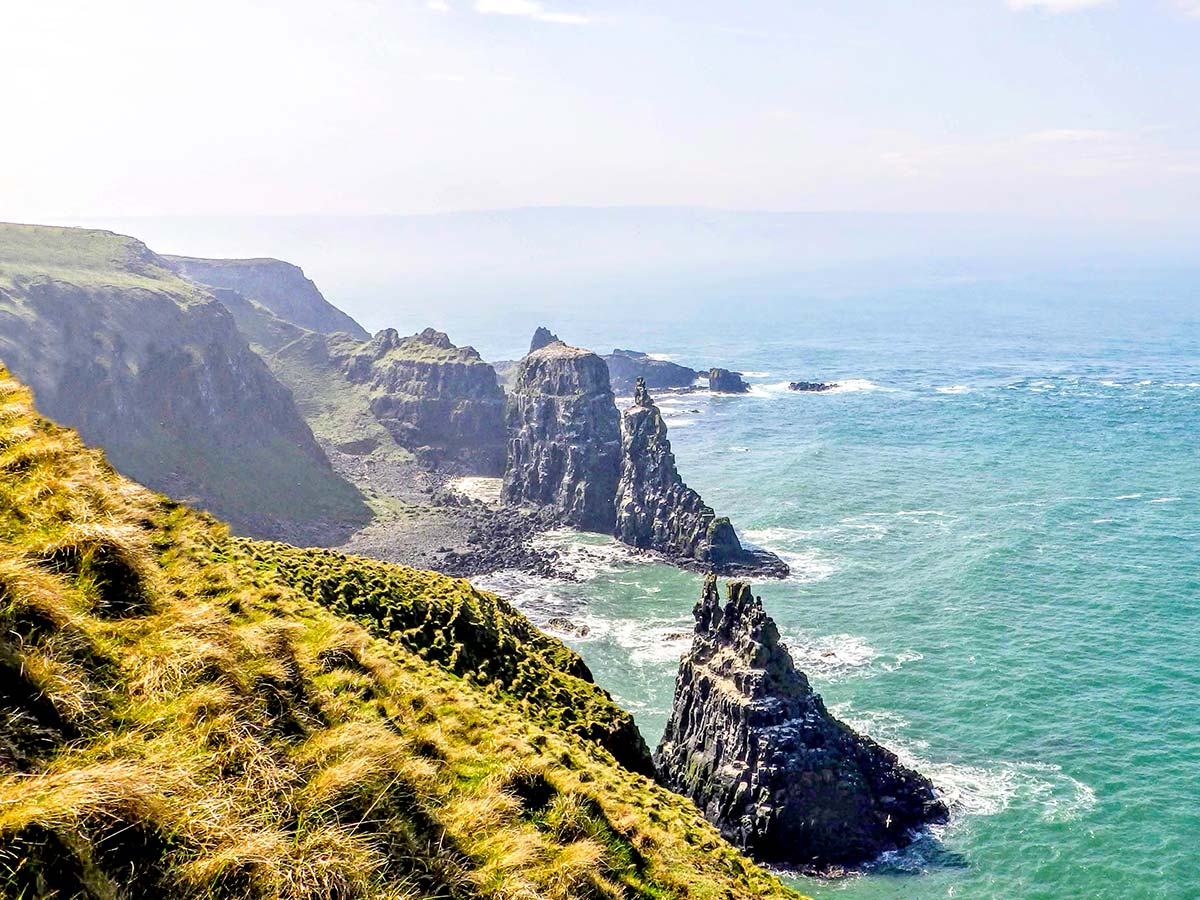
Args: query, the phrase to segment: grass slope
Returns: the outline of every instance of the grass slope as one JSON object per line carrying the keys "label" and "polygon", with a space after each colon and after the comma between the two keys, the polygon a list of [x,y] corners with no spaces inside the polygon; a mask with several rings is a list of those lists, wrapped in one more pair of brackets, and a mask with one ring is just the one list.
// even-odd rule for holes
{"label": "grass slope", "polygon": [[562,714],[567,704],[592,721],[615,723],[623,714],[581,676],[577,656],[534,631],[513,610],[459,581],[349,558],[229,538],[223,526],[121,478],[73,434],[36,416],[27,391],[0,369],[0,887],[10,897],[327,898],[782,898],[795,896],[726,845],[690,804],[624,767]]}

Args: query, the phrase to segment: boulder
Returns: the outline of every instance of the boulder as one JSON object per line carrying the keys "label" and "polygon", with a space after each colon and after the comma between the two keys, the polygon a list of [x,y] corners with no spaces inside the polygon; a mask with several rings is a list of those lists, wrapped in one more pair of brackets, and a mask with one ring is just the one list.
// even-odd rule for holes
{"label": "boulder", "polygon": [[742,378],[741,373],[722,368],[712,368],[708,374],[709,388],[711,392],[740,394],[749,392],[749,387]]}

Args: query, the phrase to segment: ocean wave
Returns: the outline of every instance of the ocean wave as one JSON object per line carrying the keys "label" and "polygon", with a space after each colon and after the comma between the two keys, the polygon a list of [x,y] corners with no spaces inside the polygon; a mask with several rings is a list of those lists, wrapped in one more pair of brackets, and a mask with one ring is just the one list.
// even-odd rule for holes
{"label": "ocean wave", "polygon": [[666,425],[673,428],[681,428],[696,425],[697,421],[695,418],[664,416],[663,420]]}
{"label": "ocean wave", "polygon": [[1140,493],[1133,493],[1129,494],[1120,495],[1112,499],[1118,500],[1140,499],[1143,495]]}
{"label": "ocean wave", "polygon": [[751,448],[743,446],[735,446],[737,445],[727,448],[732,452],[737,452],[746,453],[751,452]]}
{"label": "ocean wave", "polygon": [[937,393],[946,394],[962,394],[970,392],[971,388],[966,385],[956,384],[956,385],[940,387],[935,388]]}
{"label": "ocean wave", "polygon": [[650,359],[661,361],[671,361],[678,358],[678,354],[662,353],[647,353],[646,356]]}
{"label": "ocean wave", "polygon": [[1157,504],[1171,503],[1180,501],[1181,497],[1159,497],[1146,502]]}
{"label": "ocean wave", "polygon": [[744,371],[740,373],[745,377],[756,378],[764,378],[771,377],[772,373],[771,372],[755,371]]}
{"label": "ocean wave", "polygon": [[830,707],[833,714],[856,730],[869,736],[895,753],[902,764],[923,774],[932,781],[951,810],[952,821],[965,817],[992,816],[1014,807],[1034,809],[1042,819],[1049,822],[1072,821],[1095,806],[1096,798],[1092,788],[1063,771],[1061,766],[1051,763],[999,761],[983,764],[940,762],[927,758],[929,743],[910,739],[904,734],[909,722],[893,713],[856,711],[850,701]]}
{"label": "ocean wave", "polygon": [[[835,386],[827,391],[818,392],[818,394],[842,394],[864,392],[891,392],[895,389],[885,387],[866,379],[846,379],[833,382]],[[796,396],[808,396],[811,392],[791,391],[789,381],[761,384],[750,384],[749,389],[749,395],[765,398],[774,398],[791,395]]]}

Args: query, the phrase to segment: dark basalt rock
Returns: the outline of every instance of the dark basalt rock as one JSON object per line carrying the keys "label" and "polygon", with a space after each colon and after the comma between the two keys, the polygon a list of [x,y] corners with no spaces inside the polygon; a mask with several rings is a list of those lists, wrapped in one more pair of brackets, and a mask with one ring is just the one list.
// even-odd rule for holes
{"label": "dark basalt rock", "polygon": [[749,392],[749,386],[743,381],[741,373],[722,368],[712,368],[708,374],[709,388],[710,392],[725,393],[745,393]]}
{"label": "dark basalt rock", "polygon": [[538,326],[535,331],[531,340],[529,353],[533,353],[552,343],[561,342],[557,335],[542,326]]}
{"label": "dark basalt rock", "polygon": [[637,380],[633,406],[624,411],[622,422],[622,465],[616,500],[616,538],[635,547],[654,550],[676,559],[702,564],[707,569],[726,571],[741,568],[752,570],[768,569],[773,574],[787,575],[787,564],[768,554],[754,555],[743,548],[728,518],[718,517],[696,492],[685,484],[678,472],[667,434],[667,428],[642,379]]}
{"label": "dark basalt rock", "polygon": [[612,353],[604,358],[609,368],[611,384],[614,391],[624,393],[633,390],[639,377],[644,379],[647,387],[655,389],[691,387],[699,374],[696,370],[669,361],[655,359],[639,351],[615,349]]}
{"label": "dark basalt rock", "polygon": [[661,781],[670,788],[692,799],[728,840],[763,862],[816,871],[859,864],[909,844],[923,827],[945,821],[949,813],[928,779],[902,766],[893,753],[833,718],[781,643],[778,629],[746,583],[729,583],[727,604],[722,609],[715,577],[709,575],[694,613],[697,621],[692,649],[681,661],[672,713],[655,759]]}
{"label": "dark basalt rock", "polygon": [[788,387],[790,391],[805,392],[824,392],[832,390],[838,387],[837,383],[799,381],[789,383]]}
{"label": "dark basalt rock", "polygon": [[549,509],[563,525],[611,534],[615,521],[615,497],[620,474],[621,448],[619,419],[605,363],[598,355],[556,341],[533,351],[521,362],[507,408],[509,450],[503,488],[504,501],[514,504],[530,504]]}

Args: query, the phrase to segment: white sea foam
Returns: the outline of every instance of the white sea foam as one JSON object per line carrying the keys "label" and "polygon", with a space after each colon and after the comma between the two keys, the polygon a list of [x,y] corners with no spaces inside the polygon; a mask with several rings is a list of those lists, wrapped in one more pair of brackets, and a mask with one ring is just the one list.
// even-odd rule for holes
{"label": "white sea foam", "polygon": [[681,417],[677,418],[675,417],[664,416],[663,421],[668,427],[675,428],[680,428],[692,426],[696,424],[697,420],[693,418]]}
{"label": "white sea foam", "polygon": [[971,388],[965,385],[958,384],[950,386],[936,387],[936,392],[943,394],[962,394],[970,392]]}
{"label": "white sea foam", "polygon": [[679,357],[677,354],[663,353],[649,353],[645,355],[651,359],[659,361],[671,361]]}
{"label": "white sea foam", "polygon": [[1150,503],[1160,504],[1167,503],[1171,503],[1180,501],[1181,497],[1160,497],[1147,501]]}
{"label": "white sea foam", "polygon": [[771,376],[772,372],[758,371],[744,371],[741,373],[744,377],[757,378],[766,378]]}
{"label": "white sea foam", "polygon": [[737,452],[746,453],[751,452],[751,448],[742,446],[730,446],[728,449],[733,452]]}
{"label": "white sea foam", "polygon": [[1144,496],[1140,493],[1133,493],[1129,494],[1120,495],[1114,498],[1116,500],[1121,500],[1138,499]]}
{"label": "white sea foam", "polygon": [[[834,387],[827,391],[815,392],[819,394],[839,394],[881,391],[890,392],[894,389],[881,386],[867,379],[846,379],[834,381]],[[784,381],[761,384],[750,384],[749,389],[749,395],[765,398],[776,398],[789,395],[798,396],[807,396],[814,392],[791,391],[790,382]]]}
{"label": "white sea foam", "polygon": [[863,379],[849,379],[836,381],[836,386],[828,393],[847,393],[881,391],[890,391],[894,389],[881,386],[869,380]]}
{"label": "white sea foam", "polygon": [[831,712],[856,730],[866,734],[895,752],[902,764],[930,777],[951,810],[953,822],[961,817],[992,816],[1015,805],[1033,807],[1045,821],[1060,822],[1075,819],[1095,805],[1095,793],[1089,786],[1067,774],[1058,765],[1039,762],[1021,762],[999,761],[982,765],[932,761],[924,756],[930,750],[927,742],[909,739],[904,732],[909,723],[892,713],[859,713],[848,702],[831,707]]}

